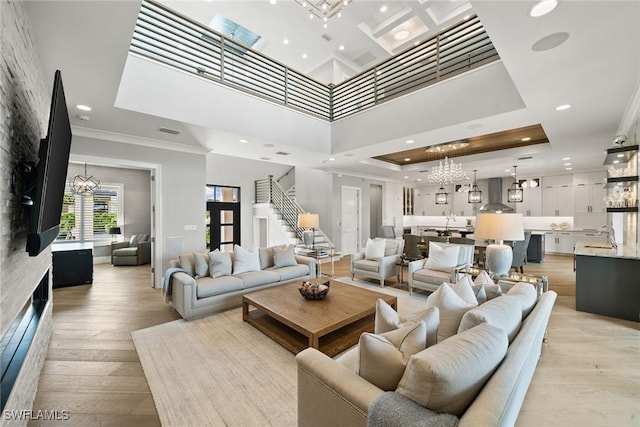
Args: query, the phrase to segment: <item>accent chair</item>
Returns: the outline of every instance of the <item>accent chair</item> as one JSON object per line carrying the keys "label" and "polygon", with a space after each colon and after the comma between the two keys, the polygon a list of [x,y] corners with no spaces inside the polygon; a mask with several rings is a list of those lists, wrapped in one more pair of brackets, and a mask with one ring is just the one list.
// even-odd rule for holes
{"label": "accent chair", "polygon": [[148,234],[139,234],[135,235],[132,235],[129,241],[114,243],[111,244],[111,263],[115,266],[131,266],[147,264],[151,262],[151,242]]}

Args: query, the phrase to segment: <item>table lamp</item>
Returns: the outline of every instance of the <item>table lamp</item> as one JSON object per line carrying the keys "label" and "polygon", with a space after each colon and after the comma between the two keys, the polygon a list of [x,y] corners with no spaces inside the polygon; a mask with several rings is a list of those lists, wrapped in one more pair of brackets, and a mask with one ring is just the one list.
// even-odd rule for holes
{"label": "table lamp", "polygon": [[306,246],[313,246],[314,242],[314,229],[319,227],[319,214],[303,213],[298,214],[298,226],[305,229],[303,233],[303,241]]}
{"label": "table lamp", "polygon": [[521,214],[505,213],[483,213],[477,215],[474,236],[480,239],[491,239],[496,242],[487,246],[486,251],[487,264],[489,268],[489,272],[494,275],[503,275],[508,273],[511,267],[513,258],[513,252],[511,246],[503,244],[504,239],[513,241],[524,240],[524,234],[523,219]]}
{"label": "table lamp", "polygon": [[121,230],[120,227],[109,227],[108,230],[108,234],[112,236],[112,242],[115,242],[116,238],[116,236],[121,234]]}

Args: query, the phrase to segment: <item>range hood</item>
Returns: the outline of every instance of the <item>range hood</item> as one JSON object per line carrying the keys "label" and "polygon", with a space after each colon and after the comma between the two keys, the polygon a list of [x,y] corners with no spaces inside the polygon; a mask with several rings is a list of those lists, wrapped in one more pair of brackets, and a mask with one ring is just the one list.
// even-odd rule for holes
{"label": "range hood", "polygon": [[512,213],[515,211],[514,208],[502,203],[502,178],[488,178],[488,203],[481,206],[478,210],[478,212],[495,212],[499,211],[507,213]]}

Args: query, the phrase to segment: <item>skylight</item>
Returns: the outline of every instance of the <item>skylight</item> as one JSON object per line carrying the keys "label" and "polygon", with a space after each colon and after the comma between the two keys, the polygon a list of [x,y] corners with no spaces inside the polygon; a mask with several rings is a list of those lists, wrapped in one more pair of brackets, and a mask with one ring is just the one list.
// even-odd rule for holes
{"label": "skylight", "polygon": [[220,15],[215,15],[211,21],[209,27],[224,35],[249,47],[252,47],[260,40],[261,36],[233,21]]}

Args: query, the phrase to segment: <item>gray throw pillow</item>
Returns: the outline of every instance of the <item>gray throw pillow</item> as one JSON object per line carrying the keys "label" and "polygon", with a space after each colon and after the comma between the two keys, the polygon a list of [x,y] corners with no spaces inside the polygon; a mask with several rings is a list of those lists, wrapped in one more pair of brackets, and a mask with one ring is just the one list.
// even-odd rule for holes
{"label": "gray throw pillow", "polygon": [[286,245],[284,246],[277,246],[273,247],[274,265],[279,268],[289,266],[294,266],[298,264],[295,258],[294,247],[293,245]]}
{"label": "gray throw pillow", "polygon": [[232,272],[232,263],[230,255],[228,252],[222,252],[217,249],[214,251],[209,253],[209,270],[210,276],[214,278],[226,276],[230,276]]}
{"label": "gray throw pillow", "polygon": [[195,275],[198,277],[204,277],[209,276],[209,260],[207,254],[199,253],[194,253],[193,255],[195,266]]}
{"label": "gray throw pillow", "polygon": [[186,271],[189,275],[194,276],[195,276],[195,262],[193,254],[184,254],[179,256],[179,259],[180,267]]}

